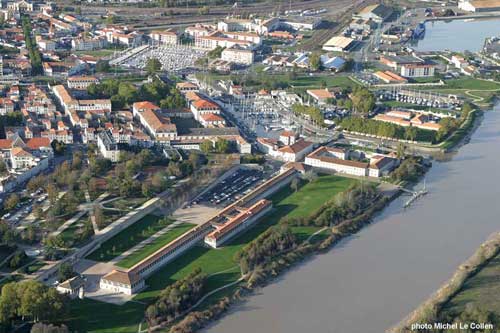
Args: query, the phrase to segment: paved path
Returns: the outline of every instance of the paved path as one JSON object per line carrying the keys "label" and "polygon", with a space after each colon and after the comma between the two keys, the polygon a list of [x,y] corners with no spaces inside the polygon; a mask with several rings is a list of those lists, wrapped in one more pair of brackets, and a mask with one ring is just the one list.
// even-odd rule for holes
{"label": "paved path", "polygon": [[95,223],[92,212],[94,203],[98,203],[109,194],[106,192],[102,194],[93,202],[90,201],[90,196],[87,191],[85,195],[87,203],[83,204],[79,206],[80,211],[75,215],[63,224],[55,231],[51,233],[51,236],[55,237],[65,230],[70,226],[77,221],[84,215],[88,212],[91,217],[92,223],[94,228],[94,232],[98,231],[97,225]]}
{"label": "paved path", "polygon": [[154,234],[123,253],[109,261],[109,263],[115,265],[119,262],[133,253],[140,250],[157,239],[165,234],[177,226],[183,223],[182,221],[176,221],[171,224],[170,224],[163,229]]}

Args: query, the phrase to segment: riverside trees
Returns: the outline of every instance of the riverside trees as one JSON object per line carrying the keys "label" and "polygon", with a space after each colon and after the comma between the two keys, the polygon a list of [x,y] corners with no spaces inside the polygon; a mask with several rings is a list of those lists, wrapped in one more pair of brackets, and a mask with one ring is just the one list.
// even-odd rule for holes
{"label": "riverside trees", "polygon": [[163,321],[170,322],[194,305],[202,296],[202,293],[206,278],[206,275],[198,268],[183,279],[178,281],[164,289],[155,303],[146,308],[145,317],[150,327],[154,326]]}

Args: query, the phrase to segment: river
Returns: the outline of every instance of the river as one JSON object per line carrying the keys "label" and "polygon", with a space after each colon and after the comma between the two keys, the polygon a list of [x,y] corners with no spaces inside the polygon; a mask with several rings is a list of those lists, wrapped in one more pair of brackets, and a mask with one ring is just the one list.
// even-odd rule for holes
{"label": "river", "polygon": [[492,19],[452,20],[448,21],[439,20],[426,22],[426,32],[424,38],[416,43],[415,50],[420,51],[437,51],[452,50],[458,52],[462,52],[466,50],[476,52],[482,49],[486,37],[497,36],[500,32],[500,18],[494,18]]}
{"label": "river", "polygon": [[494,232],[500,230],[500,178],[497,173],[500,168],[500,103],[493,112],[486,113],[481,125],[474,134],[469,144],[465,145],[447,162],[436,162],[426,176],[426,183],[429,194],[404,211],[403,206],[408,197],[400,197],[389,205],[371,224],[352,237],[340,243],[325,254],[318,255],[288,272],[244,302],[233,307],[229,314],[203,332],[208,333],[371,333],[381,333],[414,309],[452,275],[458,265],[468,258],[485,239]]}

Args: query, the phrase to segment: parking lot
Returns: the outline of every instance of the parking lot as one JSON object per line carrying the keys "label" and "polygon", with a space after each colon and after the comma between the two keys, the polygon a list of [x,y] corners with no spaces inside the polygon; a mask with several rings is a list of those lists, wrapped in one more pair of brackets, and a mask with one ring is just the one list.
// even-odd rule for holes
{"label": "parking lot", "polygon": [[28,196],[27,193],[22,193],[25,199],[20,201],[16,206],[15,209],[10,212],[3,215],[2,218],[7,221],[13,225],[17,225],[20,221],[26,218],[32,211],[34,204],[39,205],[43,204],[47,198],[47,194],[46,196],[41,189],[33,193]]}
{"label": "parking lot", "polygon": [[259,183],[263,181],[263,175],[262,171],[253,169],[239,169],[218,183],[208,191],[199,196],[195,200],[191,201],[193,205],[206,203],[225,206],[237,200],[249,192]]}

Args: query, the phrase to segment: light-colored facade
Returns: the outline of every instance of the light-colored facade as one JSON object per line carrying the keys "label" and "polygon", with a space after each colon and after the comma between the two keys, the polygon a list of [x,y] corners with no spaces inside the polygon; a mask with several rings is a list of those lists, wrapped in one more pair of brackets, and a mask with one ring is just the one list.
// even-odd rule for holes
{"label": "light-colored facade", "polygon": [[419,77],[433,77],[435,73],[435,65],[431,64],[410,64],[408,65],[403,65],[401,68],[401,75],[404,77],[412,78]]}
{"label": "light-colored facade", "polygon": [[221,59],[227,61],[232,62],[238,64],[247,65],[251,65],[254,61],[254,50],[246,49],[238,46],[234,46],[229,48],[224,49],[221,54]]}

